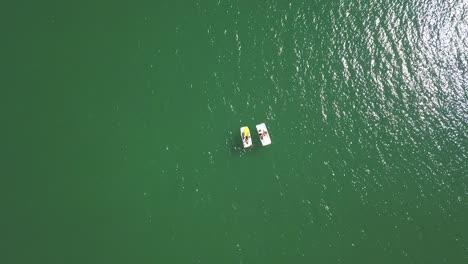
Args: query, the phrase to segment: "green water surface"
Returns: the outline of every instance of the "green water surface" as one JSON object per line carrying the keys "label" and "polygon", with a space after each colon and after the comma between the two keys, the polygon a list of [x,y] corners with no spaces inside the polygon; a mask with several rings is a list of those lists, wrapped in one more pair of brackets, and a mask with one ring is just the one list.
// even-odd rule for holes
{"label": "green water surface", "polygon": [[[172,1],[129,1],[72,2],[54,1],[17,1],[1,5],[0,71],[1,171],[0,263],[468,263],[468,87],[468,4],[464,1],[401,0],[315,1]],[[253,148],[243,150],[238,128],[266,122],[273,144],[264,148],[254,134]]]}

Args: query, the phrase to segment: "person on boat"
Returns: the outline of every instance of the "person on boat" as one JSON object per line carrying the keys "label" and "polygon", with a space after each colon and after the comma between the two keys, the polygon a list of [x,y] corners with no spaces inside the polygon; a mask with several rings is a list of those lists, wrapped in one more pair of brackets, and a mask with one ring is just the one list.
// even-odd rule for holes
{"label": "person on boat", "polygon": [[245,128],[243,133],[245,138],[245,142],[248,142],[249,138],[249,135],[250,133],[248,128]]}

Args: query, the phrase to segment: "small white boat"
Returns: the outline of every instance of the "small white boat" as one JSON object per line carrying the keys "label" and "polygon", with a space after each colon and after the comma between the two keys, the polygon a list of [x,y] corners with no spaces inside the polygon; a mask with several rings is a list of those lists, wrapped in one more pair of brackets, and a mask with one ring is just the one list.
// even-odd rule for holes
{"label": "small white boat", "polygon": [[247,127],[242,127],[240,128],[240,132],[244,148],[247,148],[252,146],[252,139],[250,131],[248,127],[246,126]]}
{"label": "small white boat", "polygon": [[261,123],[256,126],[258,133],[259,136],[263,146],[270,145],[271,143],[271,141],[270,136],[266,127],[265,123]]}

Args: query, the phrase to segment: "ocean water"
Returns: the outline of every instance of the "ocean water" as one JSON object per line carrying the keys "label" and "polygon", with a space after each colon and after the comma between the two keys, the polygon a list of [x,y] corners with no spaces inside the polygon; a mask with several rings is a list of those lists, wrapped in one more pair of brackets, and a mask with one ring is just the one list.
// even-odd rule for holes
{"label": "ocean water", "polygon": [[[1,263],[468,263],[468,2],[463,0],[326,1],[322,0],[277,1],[174,1],[101,2],[17,1],[3,5],[1,13],[1,131]],[[273,144],[262,148],[259,138],[253,135],[253,148],[243,150],[238,128],[250,126],[266,122]]]}

